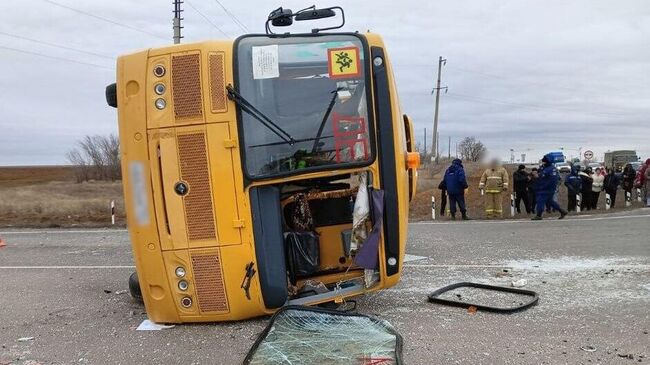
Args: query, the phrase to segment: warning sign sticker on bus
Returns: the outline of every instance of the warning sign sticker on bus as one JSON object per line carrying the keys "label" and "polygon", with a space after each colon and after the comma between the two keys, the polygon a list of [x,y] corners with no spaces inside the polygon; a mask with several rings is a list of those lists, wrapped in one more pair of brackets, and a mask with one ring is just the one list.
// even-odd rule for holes
{"label": "warning sign sticker on bus", "polygon": [[328,69],[330,79],[351,78],[359,77],[361,75],[360,52],[358,47],[345,47],[343,48],[336,48],[328,49]]}

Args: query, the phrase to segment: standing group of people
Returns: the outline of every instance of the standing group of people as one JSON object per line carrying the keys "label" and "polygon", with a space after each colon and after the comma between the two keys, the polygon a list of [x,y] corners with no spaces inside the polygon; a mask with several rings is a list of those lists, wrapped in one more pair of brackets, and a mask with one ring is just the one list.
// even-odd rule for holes
{"label": "standing group of people", "polygon": [[[630,194],[633,188],[642,188],[644,192],[644,203],[650,207],[650,159],[648,159],[638,172],[629,164],[619,173],[599,167],[594,170],[589,166],[582,171],[578,164],[571,165],[571,172],[563,179],[568,193],[568,205],[566,210],[562,209],[557,201],[557,196],[562,179],[553,162],[553,156],[548,154],[543,157],[541,167],[531,169],[530,173],[526,171],[526,165],[519,165],[517,170],[513,173],[513,188],[515,195],[515,208],[519,214],[523,203],[526,214],[536,213],[532,220],[541,220],[544,212],[556,211],[560,213],[559,219],[563,219],[570,211],[577,211],[579,195],[581,199],[581,208],[588,210],[597,209],[600,196],[603,191],[609,195],[611,207],[615,206],[618,187],[622,186],[626,194]],[[479,189],[485,197],[485,214],[487,218],[497,218],[503,215],[502,193],[509,190],[509,178],[507,170],[499,164],[498,160],[493,160],[480,178]],[[447,195],[449,199],[449,210],[453,220],[459,210],[464,220],[468,219],[465,195],[468,185],[461,159],[455,159],[447,170],[439,186],[443,193],[440,215],[444,215]]]}
{"label": "standing group of people", "polygon": [[588,166],[583,172],[578,165],[572,165],[570,173],[565,178],[564,184],[567,188],[568,196],[568,211],[577,211],[577,196],[582,196],[581,207],[587,210],[597,209],[601,192],[604,190],[611,196],[612,202],[615,202],[616,192],[620,183],[618,177],[614,175],[610,176],[605,169],[599,167],[594,170]]}

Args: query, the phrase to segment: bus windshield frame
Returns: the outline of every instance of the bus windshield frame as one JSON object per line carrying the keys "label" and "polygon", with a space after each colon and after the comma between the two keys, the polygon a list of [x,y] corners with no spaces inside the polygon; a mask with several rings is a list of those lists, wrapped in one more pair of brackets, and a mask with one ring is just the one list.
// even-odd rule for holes
{"label": "bus windshield frame", "polygon": [[[238,38],[234,44],[234,75],[237,110],[237,120],[243,173],[248,180],[262,180],[321,171],[345,169],[368,166],[376,160],[376,148],[369,48],[364,37],[354,33],[329,33],[325,34],[297,34],[278,36],[248,35]],[[351,52],[343,65],[353,67],[332,69],[337,59],[335,52]]]}

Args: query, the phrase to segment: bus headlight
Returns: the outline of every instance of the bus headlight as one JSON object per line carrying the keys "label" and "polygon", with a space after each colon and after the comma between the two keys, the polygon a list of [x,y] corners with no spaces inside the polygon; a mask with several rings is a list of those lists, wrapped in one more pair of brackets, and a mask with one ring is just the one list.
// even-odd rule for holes
{"label": "bus headlight", "polygon": [[166,89],[165,85],[161,83],[159,83],[154,86],[154,90],[157,95],[161,95],[165,93]]}
{"label": "bus headlight", "polygon": [[389,257],[387,261],[389,266],[395,266],[397,263],[397,261],[395,257]]}
{"label": "bus headlight", "polygon": [[188,288],[188,282],[184,280],[182,280],[178,282],[178,288],[182,291],[186,291]]}
{"label": "bus headlight", "polygon": [[161,77],[165,75],[166,71],[164,66],[162,65],[156,65],[153,70],[154,75],[158,77]]}
{"label": "bus headlight", "polygon": [[160,98],[157,98],[155,102],[155,107],[160,110],[164,109],[166,106],[166,101],[164,99]]}
{"label": "bus headlight", "polygon": [[192,304],[192,299],[189,297],[183,297],[181,300],[181,305],[185,308],[189,308]]}
{"label": "bus headlight", "polygon": [[185,276],[186,272],[184,268],[182,267],[178,267],[175,269],[175,273],[177,277],[182,278]]}

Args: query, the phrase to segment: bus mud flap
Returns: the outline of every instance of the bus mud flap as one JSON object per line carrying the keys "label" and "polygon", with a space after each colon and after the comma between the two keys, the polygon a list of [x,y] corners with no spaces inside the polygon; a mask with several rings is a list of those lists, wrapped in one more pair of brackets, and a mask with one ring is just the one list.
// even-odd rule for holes
{"label": "bus mud flap", "polygon": [[[428,298],[429,302],[452,306],[468,308],[470,307],[474,307],[479,310],[500,313],[512,313],[524,310],[533,306],[538,302],[539,298],[538,294],[534,291],[514,288],[475,283],[467,282],[461,282],[452,284],[436,290],[429,295]],[[442,298],[440,296],[448,292],[460,288],[472,288],[483,289],[489,291],[504,292],[529,297],[528,301],[524,302],[517,306],[511,307],[498,307],[472,303]]]}
{"label": "bus mud flap", "polygon": [[401,365],[402,337],[388,322],[363,315],[341,312],[327,309],[298,306],[285,306],[273,315],[264,331],[260,334],[244,360],[243,364],[301,364],[305,365],[328,364],[370,364]]}

